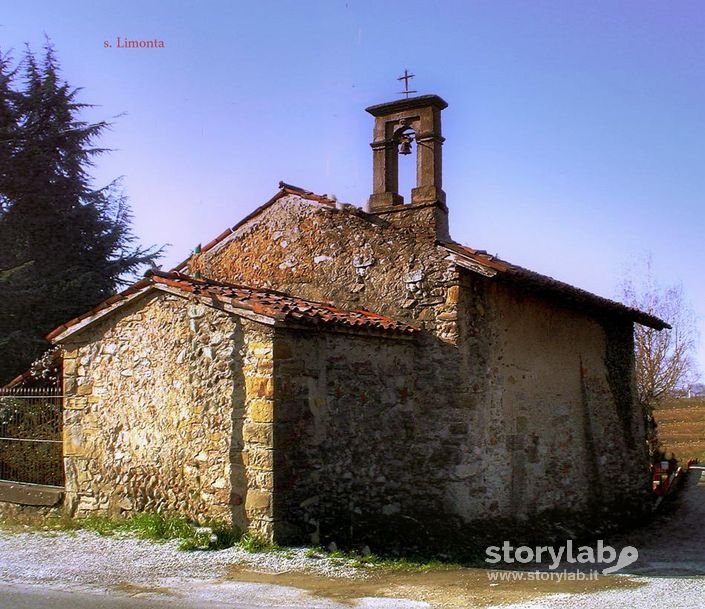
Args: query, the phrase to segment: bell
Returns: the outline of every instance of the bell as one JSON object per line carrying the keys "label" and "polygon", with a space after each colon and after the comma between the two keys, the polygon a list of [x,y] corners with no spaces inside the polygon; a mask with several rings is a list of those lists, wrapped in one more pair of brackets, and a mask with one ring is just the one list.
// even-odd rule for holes
{"label": "bell", "polygon": [[399,154],[404,155],[408,155],[412,152],[411,148],[411,144],[412,140],[409,136],[404,135],[400,138],[399,147]]}

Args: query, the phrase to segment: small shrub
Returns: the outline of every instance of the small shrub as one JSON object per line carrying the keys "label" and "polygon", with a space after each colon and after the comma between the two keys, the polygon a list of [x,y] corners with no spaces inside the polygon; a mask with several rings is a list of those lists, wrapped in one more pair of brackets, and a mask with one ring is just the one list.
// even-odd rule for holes
{"label": "small shrub", "polygon": [[146,539],[154,541],[165,541],[173,539],[183,539],[191,537],[194,533],[194,529],[184,517],[176,515],[167,515],[160,513],[139,513],[129,518],[125,521],[126,529],[142,539]]}
{"label": "small shrub", "polygon": [[271,551],[275,551],[279,549],[277,545],[269,542],[265,540],[261,537],[255,534],[246,533],[241,538],[239,544],[245,551],[252,553],[257,553]]}

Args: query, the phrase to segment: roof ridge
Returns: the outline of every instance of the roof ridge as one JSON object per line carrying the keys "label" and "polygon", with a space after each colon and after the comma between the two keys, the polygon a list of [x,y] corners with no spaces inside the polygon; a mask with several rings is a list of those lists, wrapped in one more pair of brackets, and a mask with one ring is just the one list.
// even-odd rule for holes
{"label": "roof ridge", "polygon": [[[226,228],[222,233],[204,245],[200,246],[200,253],[204,253],[217,245],[246,223],[283,197],[287,195],[295,195],[306,199],[324,204],[331,208],[335,208],[336,202],[326,194],[320,195],[306,189],[280,181],[278,182],[279,191],[264,203],[256,208],[231,227]],[[185,266],[187,262],[191,259],[193,254],[191,254],[185,259],[171,269],[177,271]]]}

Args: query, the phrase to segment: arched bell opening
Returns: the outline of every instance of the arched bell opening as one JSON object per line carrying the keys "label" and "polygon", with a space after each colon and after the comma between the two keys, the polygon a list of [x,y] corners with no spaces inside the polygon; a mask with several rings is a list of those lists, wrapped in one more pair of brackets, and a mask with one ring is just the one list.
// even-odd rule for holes
{"label": "arched bell opening", "polygon": [[[371,145],[373,152],[373,191],[369,201],[369,210],[373,212],[403,206],[405,202],[411,205],[436,205],[445,211],[445,194],[442,189],[441,156],[442,142],[440,113],[448,104],[439,97],[433,94],[400,100],[366,108],[375,118],[374,139]],[[411,190],[411,194],[406,200],[398,193]],[[407,159],[415,157],[416,163],[408,163]]]}
{"label": "arched bell opening", "polygon": [[412,189],[418,185],[418,171],[416,133],[413,128],[404,121],[394,132],[393,137],[398,157],[397,162],[398,177],[397,182],[397,193],[401,198],[402,204],[411,201],[411,197]]}

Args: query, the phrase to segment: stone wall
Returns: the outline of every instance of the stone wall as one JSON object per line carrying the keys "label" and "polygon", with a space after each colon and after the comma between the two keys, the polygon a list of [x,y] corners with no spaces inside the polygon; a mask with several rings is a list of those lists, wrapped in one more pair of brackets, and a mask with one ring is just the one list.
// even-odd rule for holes
{"label": "stone wall", "polygon": [[455,293],[465,313],[458,346],[429,338],[411,341],[333,334],[315,334],[278,329],[274,341],[274,528],[277,541],[370,543],[376,545],[401,539],[422,547],[441,539],[468,540],[476,536],[477,522],[495,519],[522,522],[534,516],[560,512],[562,522],[580,522],[584,516],[611,517],[605,510],[625,509],[648,489],[648,469],[629,374],[618,375],[630,407],[621,412],[614,395],[620,390],[610,377],[609,354],[616,348],[630,354],[629,340],[583,313],[484,279],[469,277]]}
{"label": "stone wall", "polygon": [[205,277],[249,286],[271,288],[315,301],[331,302],[344,309],[363,308],[417,324],[447,342],[455,341],[455,303],[448,299],[448,288],[458,283],[458,274],[453,265],[435,244],[435,232],[429,227],[434,208],[413,209],[408,215],[398,213],[367,215],[353,209],[332,209],[296,196],[286,196],[238,229],[230,239],[194,258],[189,265],[190,272],[200,272]]}
{"label": "stone wall", "polygon": [[313,334],[278,329],[275,341],[275,384],[276,404],[274,432],[275,500],[274,509],[276,538],[286,542],[320,543],[335,540],[339,543],[375,537],[374,529],[388,515],[411,514],[417,507],[433,505],[441,490],[423,476],[429,472],[422,446],[420,428],[427,426],[417,409],[423,391],[417,378],[415,362],[419,353],[417,344],[411,340],[362,337],[343,334]]}
{"label": "stone wall", "polygon": [[252,321],[241,320],[246,333],[241,368],[244,379],[244,411],[237,402],[234,419],[238,425],[235,430],[238,440],[231,448],[230,454],[235,489],[243,489],[233,495],[234,504],[242,505],[243,512],[239,527],[273,541],[273,521],[274,463],[273,443],[274,403],[273,361],[274,345],[274,329]]}
{"label": "stone wall", "polygon": [[631,322],[599,319],[577,308],[480,275],[457,270],[426,225],[437,210],[427,208],[370,216],[351,209],[334,210],[291,196],[277,202],[238,230],[234,238],[193,259],[190,269],[215,279],[277,289],[346,308],[363,307],[417,324],[425,330],[415,341],[349,333],[332,333],[268,326],[168,294],[150,295],[72,337],[65,359],[67,506],[76,513],[175,510],[197,519],[214,516],[280,541],[378,541],[385,536],[422,539],[491,518],[523,519],[556,509],[581,517],[640,496],[648,483],[643,429],[633,395]]}
{"label": "stone wall", "polygon": [[271,406],[271,329],[191,300],[156,291],[70,338],[66,344],[64,365],[65,385],[64,443],[66,478],[66,503],[69,511],[81,516],[96,512],[116,514],[143,511],[175,511],[197,520],[212,518],[231,522],[243,528],[270,530],[271,460],[259,439],[250,433]]}
{"label": "stone wall", "polygon": [[7,524],[12,524],[16,523],[23,524],[35,524],[42,523],[45,519],[54,518],[58,519],[62,517],[63,513],[63,506],[58,506],[54,507],[26,505],[8,502],[0,501],[0,522]]}
{"label": "stone wall", "polygon": [[[350,490],[356,509],[383,514],[400,506],[400,515],[414,518],[443,514],[442,520],[466,522],[493,517],[521,519],[550,510],[570,511],[580,517],[627,500],[642,497],[647,484],[642,422],[635,402],[630,369],[631,321],[601,320],[580,309],[538,294],[523,294],[519,287],[457,269],[435,242],[434,208],[410,209],[368,216],[352,209],[334,210],[295,196],[285,197],[239,228],[234,236],[191,261],[190,268],[215,279],[277,289],[346,308],[362,307],[419,325],[424,330],[411,355],[380,359],[367,342],[339,348],[331,338],[298,337],[289,352],[311,353],[275,361],[275,388],[294,383],[295,400],[288,389],[277,395],[276,416],[302,417],[299,429],[290,421],[275,436],[288,447],[292,437],[317,438],[316,424],[329,430],[330,442],[354,452],[381,451],[376,468],[384,472],[384,484],[356,470],[355,480],[365,480],[365,492],[328,475],[322,454],[330,453],[334,463],[342,464],[331,445],[324,450],[314,440],[311,454],[303,454],[300,440],[291,456],[314,468],[313,481],[326,475],[341,499]],[[405,404],[391,402],[382,380],[399,376],[405,376]],[[387,404],[385,412],[406,412],[403,424],[395,416],[374,418],[367,410],[377,403]],[[309,535],[312,524],[300,526],[313,511],[295,508],[290,520]],[[321,415],[314,414],[309,405],[324,400],[328,405]],[[339,399],[329,386],[328,369],[334,369]],[[277,480],[283,451],[275,450]],[[374,396],[367,403],[355,391]],[[281,472],[296,469],[282,461]],[[370,464],[369,456],[356,462]]]}
{"label": "stone wall", "polygon": [[643,500],[650,482],[642,416],[636,404],[632,373],[633,353],[631,321],[600,320],[580,310],[535,294],[524,293],[509,285],[468,275],[462,289],[466,312],[462,326],[461,350],[475,372],[468,401],[471,418],[471,443],[483,450],[468,450],[465,468],[468,476],[451,484],[447,490],[463,513],[486,513],[522,519],[551,510],[576,513],[597,514]]}

